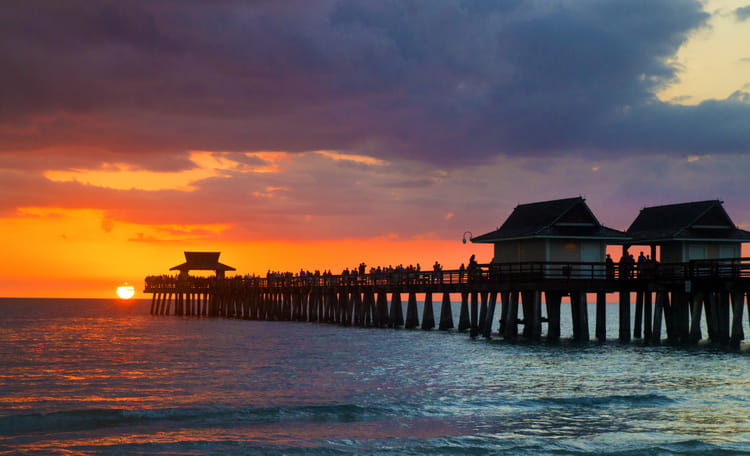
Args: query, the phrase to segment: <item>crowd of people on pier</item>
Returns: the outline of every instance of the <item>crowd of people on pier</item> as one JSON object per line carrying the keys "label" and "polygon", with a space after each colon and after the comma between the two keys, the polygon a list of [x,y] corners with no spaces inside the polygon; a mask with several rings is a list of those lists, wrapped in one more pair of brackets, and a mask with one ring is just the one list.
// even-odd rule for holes
{"label": "crowd of people on pier", "polygon": [[[330,270],[312,270],[301,269],[296,273],[289,271],[273,271],[269,269],[264,276],[249,274],[226,277],[227,280],[241,280],[250,285],[266,284],[271,285],[294,285],[359,284],[401,283],[405,284],[444,283],[445,280],[462,282],[468,279],[470,270],[477,267],[473,255],[468,269],[463,263],[457,271],[452,271],[457,277],[446,277],[443,265],[436,260],[430,270],[423,270],[420,264],[377,266],[367,267],[366,263],[362,262],[355,267],[343,269],[340,274],[336,275]],[[204,284],[208,286],[215,281],[217,277],[203,277],[172,275],[163,274],[146,277],[146,286],[177,284],[181,280],[185,279],[197,284]]]}
{"label": "crowd of people on pier", "polygon": [[[617,265],[619,270],[618,278],[622,280],[626,279],[643,278],[652,273],[658,268],[658,261],[651,259],[650,255],[646,255],[641,251],[637,259],[631,253],[624,251]],[[606,254],[606,259],[605,259],[607,278],[611,279],[615,278],[615,264],[610,254]]]}
{"label": "crowd of people on pier", "polygon": [[[437,260],[431,270],[423,270],[419,263],[406,266],[402,264],[383,266],[368,266],[363,261],[353,268],[346,267],[338,275],[334,275],[330,270],[319,270],[311,271],[302,269],[296,273],[289,272],[267,271],[266,278],[270,283],[287,282],[304,282],[315,283],[321,280],[327,282],[333,279],[349,284],[385,282],[383,281],[406,283],[440,283],[443,279],[443,267]],[[464,270],[463,264],[460,270]]]}

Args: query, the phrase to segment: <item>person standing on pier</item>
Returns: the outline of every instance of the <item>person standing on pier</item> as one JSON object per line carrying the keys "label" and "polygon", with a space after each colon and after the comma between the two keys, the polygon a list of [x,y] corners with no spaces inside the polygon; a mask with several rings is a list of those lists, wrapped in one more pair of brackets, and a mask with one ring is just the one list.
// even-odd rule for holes
{"label": "person standing on pier", "polygon": [[612,259],[610,254],[606,254],[605,266],[606,270],[606,277],[609,281],[609,279],[614,279],[614,262]]}
{"label": "person standing on pier", "polygon": [[469,264],[467,270],[468,274],[468,278],[470,282],[474,280],[478,271],[478,264],[475,258],[475,254],[472,254],[469,260]]}

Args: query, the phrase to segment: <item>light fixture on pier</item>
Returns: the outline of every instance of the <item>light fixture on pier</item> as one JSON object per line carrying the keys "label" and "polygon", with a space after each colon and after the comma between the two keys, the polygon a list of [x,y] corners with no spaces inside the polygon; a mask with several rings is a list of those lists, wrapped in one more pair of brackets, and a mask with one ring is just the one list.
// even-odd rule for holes
{"label": "light fixture on pier", "polygon": [[468,234],[469,235],[469,239],[470,241],[473,237],[473,234],[469,231],[463,232],[462,243],[465,244],[467,243],[467,240],[466,235]]}

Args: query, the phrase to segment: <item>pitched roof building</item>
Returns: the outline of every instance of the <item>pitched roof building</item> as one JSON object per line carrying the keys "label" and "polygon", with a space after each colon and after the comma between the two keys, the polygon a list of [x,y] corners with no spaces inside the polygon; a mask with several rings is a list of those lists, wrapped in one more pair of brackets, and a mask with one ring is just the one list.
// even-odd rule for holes
{"label": "pitched roof building", "polygon": [[649,207],[642,209],[626,232],[631,238],[630,244],[639,245],[650,245],[654,253],[656,245],[661,247],[660,261],[672,263],[703,259],[736,258],[741,257],[741,242],[750,242],[750,232],[737,228],[723,207],[723,203],[718,200],[710,200]]}
{"label": "pitched roof building", "polygon": [[218,278],[223,278],[226,271],[232,271],[237,270],[230,266],[223,264],[218,261],[221,252],[184,252],[186,262],[169,269],[172,270],[179,270],[181,277],[187,276],[190,270],[213,270]]}
{"label": "pitched roof building", "polygon": [[622,243],[628,240],[626,233],[603,226],[594,215],[582,197],[571,198],[525,204],[517,206],[500,228],[496,230],[471,239],[475,243],[492,243],[495,247],[493,262],[498,263],[527,262],[604,262],[606,245],[610,243]]}

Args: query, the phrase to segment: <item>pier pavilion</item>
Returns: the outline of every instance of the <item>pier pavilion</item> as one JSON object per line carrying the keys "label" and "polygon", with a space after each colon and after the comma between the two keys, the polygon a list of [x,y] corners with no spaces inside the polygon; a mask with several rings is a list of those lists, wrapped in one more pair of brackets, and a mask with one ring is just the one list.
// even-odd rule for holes
{"label": "pier pavilion", "polygon": [[651,246],[651,258],[656,259],[656,246],[660,249],[659,261],[669,263],[680,263],[696,260],[741,258],[741,243],[750,241],[750,232],[737,228],[719,200],[710,200],[649,207],[642,209],[627,231],[631,244]]}
{"label": "pier pavilion", "polygon": [[217,279],[224,279],[226,271],[234,271],[237,269],[219,262],[220,252],[184,252],[186,262],[169,269],[180,271],[179,278],[187,278],[190,271],[197,270],[214,271]]}
{"label": "pier pavilion", "polygon": [[[471,239],[473,243],[494,244],[494,256],[492,262],[497,264],[546,263],[562,263],[571,264],[567,272],[574,275],[578,270],[587,266],[571,263],[605,263],[607,243],[624,243],[629,237],[626,233],[601,225],[582,197],[578,197],[518,205],[499,229]],[[596,278],[604,278],[605,271],[603,266],[592,270]],[[547,275],[553,272],[548,268],[543,272]]]}

